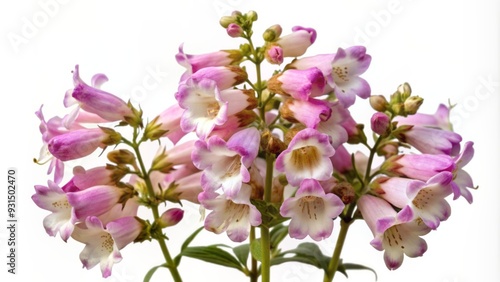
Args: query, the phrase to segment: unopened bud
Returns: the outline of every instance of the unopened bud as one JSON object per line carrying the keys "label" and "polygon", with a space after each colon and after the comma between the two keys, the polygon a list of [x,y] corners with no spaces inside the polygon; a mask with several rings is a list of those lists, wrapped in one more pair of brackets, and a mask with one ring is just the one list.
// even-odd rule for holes
{"label": "unopened bud", "polygon": [[223,28],[228,28],[228,27],[231,23],[235,23],[236,21],[236,16],[224,16],[222,17],[221,18],[219,22],[220,24]]}
{"label": "unopened bud", "polygon": [[423,98],[422,98],[418,96],[411,96],[407,98],[404,103],[404,110],[407,116],[408,115],[412,115],[416,113],[423,102]]}
{"label": "unopened bud", "polygon": [[230,23],[226,29],[227,34],[231,37],[236,38],[241,37],[241,36],[243,33],[243,29],[239,25],[235,23]]}
{"label": "unopened bud", "polygon": [[166,211],[162,214],[158,220],[158,225],[162,228],[173,226],[180,222],[182,220],[184,212],[182,209],[178,208],[173,208]]}
{"label": "unopened bud", "polygon": [[102,127],[100,127],[101,130],[106,133],[107,137],[102,141],[103,144],[108,145],[115,145],[121,142],[122,137],[120,133],[110,128]]}
{"label": "unopened bud", "polygon": [[390,119],[386,114],[378,112],[377,112],[372,115],[371,120],[371,127],[372,131],[380,135],[385,135],[388,131],[390,124]]}
{"label": "unopened bud", "polygon": [[283,63],[284,59],[283,53],[283,49],[279,46],[275,45],[271,45],[268,49],[267,47],[266,50],[264,54],[266,59],[269,63],[279,65]]}
{"label": "unopened bud", "polygon": [[386,99],[383,95],[371,95],[369,99],[370,104],[373,109],[379,112],[383,112],[386,111],[389,105],[388,101]]}
{"label": "unopened bud", "polygon": [[412,92],[411,88],[409,84],[405,82],[399,86],[398,87],[397,91],[400,93],[403,100],[410,96]]}
{"label": "unopened bud", "polygon": [[258,18],[258,14],[254,11],[250,11],[246,13],[246,15],[247,19],[253,22],[255,22]]}
{"label": "unopened bud", "polygon": [[115,150],[108,153],[107,156],[108,160],[117,164],[134,164],[136,159],[134,154],[128,150],[126,149],[118,149],[120,150]]}
{"label": "unopened bud", "polygon": [[268,28],[263,34],[263,39],[267,42],[272,42],[277,40],[281,35],[282,31],[282,27],[278,24],[277,24]]}

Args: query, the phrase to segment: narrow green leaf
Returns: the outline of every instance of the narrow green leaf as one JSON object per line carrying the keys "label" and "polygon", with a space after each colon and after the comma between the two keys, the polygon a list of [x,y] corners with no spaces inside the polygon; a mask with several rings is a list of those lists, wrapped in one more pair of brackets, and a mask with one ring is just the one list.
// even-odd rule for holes
{"label": "narrow green leaf", "polygon": [[181,253],[180,253],[173,259],[177,267],[180,263],[182,256],[181,254],[183,250],[185,250],[194,239],[199,233],[203,228],[204,227],[200,227],[191,234],[184,242],[181,247]]}
{"label": "narrow green leaf", "polygon": [[144,278],[143,282],[149,282],[152,277],[158,268],[163,267],[168,268],[167,264],[165,263],[166,264],[159,265],[152,268],[147,272]]}
{"label": "narrow green leaf", "polygon": [[375,281],[379,280],[377,274],[375,270],[369,267],[363,265],[351,263],[344,263],[342,265],[345,270],[367,270],[372,272],[375,276]]}
{"label": "narrow green leaf", "polygon": [[321,269],[321,268],[318,262],[314,259],[310,257],[302,256],[294,256],[292,257],[276,257],[272,258],[270,262],[271,266],[280,264],[288,262],[297,262],[311,265]]}
{"label": "narrow green leaf", "polygon": [[255,239],[257,240],[253,240],[250,246],[250,250],[253,258],[258,261],[261,262],[262,262],[262,250],[261,243],[260,239]]}
{"label": "narrow green leaf", "polygon": [[280,224],[273,227],[270,232],[270,237],[271,249],[276,249],[283,239],[287,236],[288,232],[288,226],[287,226]]}
{"label": "narrow green leaf", "polygon": [[234,268],[243,272],[244,272],[244,269],[239,261],[233,256],[229,253],[215,246],[199,246],[195,247],[188,247],[183,250],[181,254],[183,256],[189,257],[205,261],[211,263],[223,266],[228,267]]}
{"label": "narrow green leaf", "polygon": [[233,248],[233,251],[239,261],[244,265],[248,264],[247,263],[250,250],[250,248],[249,244],[244,244]]}

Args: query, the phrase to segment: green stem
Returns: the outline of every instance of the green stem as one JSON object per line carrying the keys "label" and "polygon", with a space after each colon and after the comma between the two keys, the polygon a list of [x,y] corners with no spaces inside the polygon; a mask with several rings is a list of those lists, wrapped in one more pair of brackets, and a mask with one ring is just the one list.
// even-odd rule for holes
{"label": "green stem", "polygon": [[[251,261],[250,278],[250,282],[257,282],[258,280],[259,275],[257,265],[257,261],[251,254]],[[256,238],[255,231],[255,227],[252,226],[250,232],[250,245],[251,247],[252,243]]]}
{"label": "green stem", "polygon": [[324,276],[324,282],[332,282],[334,277],[339,265],[341,252],[346,238],[347,232],[352,221],[346,222],[348,221],[343,220],[342,219],[340,223],[341,227],[340,232],[337,241],[332,257],[329,263],[327,271]]}
{"label": "green stem", "polygon": [[[270,236],[269,227],[263,225],[259,228],[261,228],[261,241],[262,255],[261,268],[262,282],[270,282]],[[266,175],[264,193],[264,200],[267,204],[271,202],[272,186],[273,175],[274,161],[274,154],[266,153]]]}
{"label": "green stem", "polygon": [[[175,282],[182,282],[180,274],[178,271],[177,266],[171,256],[166,244],[164,237],[158,235],[158,238],[155,238],[158,242],[162,251],[163,255],[173,278]],[[143,178],[145,182],[147,189],[149,197],[155,198],[155,194],[149,173],[146,169],[137,143],[135,143],[136,137],[134,133],[134,143],[131,145],[135,152]],[[160,217],[158,205],[155,201],[150,207],[153,213],[154,221],[157,221]]]}

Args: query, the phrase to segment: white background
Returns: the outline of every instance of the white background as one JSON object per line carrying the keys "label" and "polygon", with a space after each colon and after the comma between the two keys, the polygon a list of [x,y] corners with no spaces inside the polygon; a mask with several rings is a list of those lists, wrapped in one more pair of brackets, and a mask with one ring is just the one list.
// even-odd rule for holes
{"label": "white background", "polygon": [[[433,113],[439,103],[458,103],[459,110],[452,113],[456,128],[465,140],[475,141],[476,156],[466,168],[480,188],[474,193],[474,202],[471,206],[462,198],[452,202],[452,216],[435,231],[425,236],[429,249],[423,257],[414,259],[406,258],[401,268],[395,271],[387,271],[381,254],[369,245],[372,235],[363,222],[356,222],[349,232],[343,254],[344,261],[364,264],[377,270],[379,281],[422,281],[433,282],[500,281],[499,233],[500,229],[498,176],[499,162],[499,3],[493,0],[467,1],[410,1],[396,0],[374,1],[245,1],[241,0],[133,1],[41,1],[3,1],[0,5],[1,37],[0,72],[3,99],[1,119],[4,124],[2,166],[3,174],[10,167],[18,168],[18,275],[7,275],[6,257],[8,232],[4,226],[0,230],[0,281],[104,281],[98,267],[91,270],[82,269],[78,256],[84,246],[72,240],[67,243],[46,235],[41,222],[48,213],[36,207],[30,198],[35,184],[47,184],[46,168],[33,164],[32,159],[37,156],[41,141],[35,112],[43,103],[46,117],[68,113],[62,106],[63,94],[72,86],[71,71],[75,64],[80,64],[82,78],[88,82],[94,73],[103,72],[111,79],[103,88],[125,99],[140,103],[147,117],[152,117],[175,101],[173,97],[182,68],[177,65],[174,58],[179,44],[185,42],[185,52],[196,54],[237,47],[241,40],[229,39],[218,23],[219,17],[234,10],[259,12],[259,20],[255,23],[256,42],[260,42],[259,34],[272,24],[281,23],[286,35],[294,24],[316,28],[319,37],[307,54],[330,53],[341,47],[364,43],[373,59],[370,67],[363,77],[371,84],[373,94],[391,94],[401,82],[410,82],[415,94],[424,97],[423,111]],[[113,268],[113,276],[105,281],[140,282],[149,268],[162,262],[160,251],[154,241],[128,246],[122,252],[124,259]],[[185,281],[248,281],[235,271],[185,258],[179,269]],[[322,281],[320,271],[304,266],[291,264],[272,268],[273,281]],[[180,241],[200,224],[196,208],[188,205],[184,222],[169,231],[171,252],[177,254]],[[225,235],[217,237],[206,232],[193,244],[228,242]],[[348,281],[374,281],[371,272],[353,271]],[[6,182],[0,200],[0,216],[6,225]],[[366,123],[369,117],[363,109],[364,105],[357,111],[353,108],[353,115],[359,122]],[[154,281],[170,281],[169,273],[164,269],[158,271]],[[332,253],[333,242],[323,242],[319,244],[326,253]],[[287,238],[283,247],[288,248],[299,242]],[[149,80],[154,85],[144,91],[143,80]],[[55,3],[48,11],[42,3]],[[151,80],[151,72],[159,73],[155,80]],[[347,281],[339,273],[337,281]]]}

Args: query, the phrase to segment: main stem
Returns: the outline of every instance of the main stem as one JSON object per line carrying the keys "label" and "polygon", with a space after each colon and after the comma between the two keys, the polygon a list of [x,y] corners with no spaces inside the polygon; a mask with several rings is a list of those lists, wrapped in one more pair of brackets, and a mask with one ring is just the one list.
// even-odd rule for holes
{"label": "main stem", "polygon": [[340,223],[341,227],[340,231],[334,251],[334,252],[330,261],[328,267],[327,271],[324,276],[324,282],[329,282],[333,281],[333,279],[337,271],[339,265],[341,252],[346,238],[349,227],[352,222],[346,222],[343,218]]}
{"label": "main stem", "polygon": [[[270,235],[269,228],[263,224],[260,228],[261,230],[261,241],[262,255],[261,268],[262,282],[270,282]],[[274,154],[268,152],[266,155],[266,175],[264,193],[264,201],[267,203],[271,202],[272,186],[273,173],[274,161]]]}
{"label": "main stem", "polygon": [[[177,266],[172,258],[165,242],[164,238],[160,236],[159,238],[155,238],[158,242],[162,251],[163,255],[173,278],[175,282],[182,282],[180,274],[178,271]],[[153,188],[149,174],[146,169],[139,149],[139,145],[135,142],[132,146],[136,154],[143,177],[147,188],[148,194],[151,198],[155,197],[154,189]],[[155,202],[151,206],[152,213],[155,221],[157,221],[160,217],[158,206]]]}

